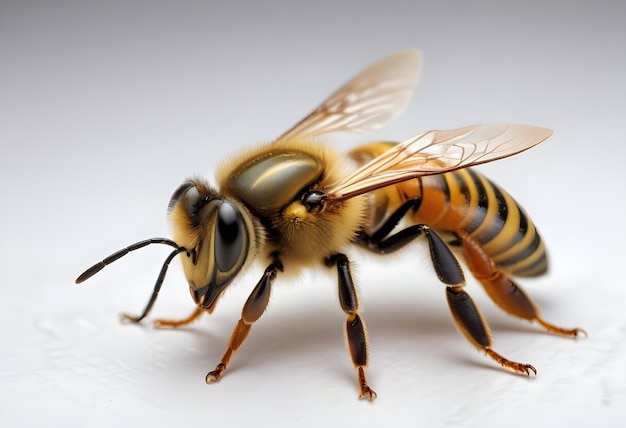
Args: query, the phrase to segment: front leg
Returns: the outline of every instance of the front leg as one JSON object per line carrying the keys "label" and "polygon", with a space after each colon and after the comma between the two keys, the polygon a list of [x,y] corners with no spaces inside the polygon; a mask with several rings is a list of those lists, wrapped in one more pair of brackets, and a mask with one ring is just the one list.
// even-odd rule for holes
{"label": "front leg", "polygon": [[233,355],[241,346],[247,337],[252,324],[259,319],[266,309],[270,297],[271,285],[278,271],[283,269],[281,261],[276,260],[266,268],[262,277],[250,295],[243,308],[241,318],[238,322],[231,336],[228,347],[220,362],[213,371],[209,372],[206,377],[206,382],[210,383],[219,381],[224,371],[227,367]]}
{"label": "front leg", "polygon": [[352,361],[357,371],[360,393],[359,398],[375,399],[378,395],[369,387],[365,373],[365,369],[368,363],[368,350],[366,326],[358,313],[358,300],[356,290],[352,278],[347,257],[343,254],[337,254],[325,260],[328,266],[336,265],[338,273],[338,291],[340,304],[344,312],[348,315],[346,324],[347,342]]}
{"label": "front leg", "polygon": [[185,326],[190,324],[197,320],[201,315],[208,311],[207,309],[201,307],[197,307],[189,316],[183,319],[158,319],[154,320],[153,325],[156,328],[177,328]]}

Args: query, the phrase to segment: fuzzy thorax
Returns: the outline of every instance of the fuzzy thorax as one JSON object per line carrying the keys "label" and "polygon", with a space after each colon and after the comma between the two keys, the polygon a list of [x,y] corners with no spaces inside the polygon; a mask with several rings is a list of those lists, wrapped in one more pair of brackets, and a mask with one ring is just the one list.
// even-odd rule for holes
{"label": "fuzzy thorax", "polygon": [[285,208],[282,214],[274,223],[276,228],[279,232],[278,244],[281,256],[286,262],[290,261],[305,265],[318,263],[325,258],[342,251],[355,237],[361,225],[365,206],[363,198],[355,198],[331,207],[327,207],[318,213],[312,213],[299,201],[293,202]]}

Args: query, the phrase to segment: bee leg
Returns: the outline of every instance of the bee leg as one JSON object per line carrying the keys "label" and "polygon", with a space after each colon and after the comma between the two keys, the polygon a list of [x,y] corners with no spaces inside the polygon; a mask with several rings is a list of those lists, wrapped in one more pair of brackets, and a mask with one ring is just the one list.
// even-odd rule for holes
{"label": "bee leg", "polygon": [[190,324],[199,318],[206,310],[205,308],[197,307],[189,316],[183,319],[178,320],[164,319],[157,319],[153,321],[153,326],[157,328],[178,328]]}
{"label": "bee leg", "polygon": [[443,240],[433,229],[426,225],[422,224],[407,227],[394,234],[387,237],[381,233],[385,225],[371,235],[361,234],[361,242],[370,250],[380,254],[387,254],[397,250],[405,246],[423,233],[426,237],[428,241],[433,266],[440,281],[446,284],[451,285],[464,284],[465,280],[462,270],[456,258],[448,246]]}
{"label": "bee leg", "polygon": [[492,338],[487,324],[479,310],[469,295],[462,288],[465,283],[464,275],[458,261],[447,245],[436,232],[426,225],[416,225],[410,226],[386,238],[386,233],[378,233],[385,228],[389,232],[392,228],[383,224],[380,230],[369,236],[363,235],[362,240],[371,250],[381,253],[388,253],[404,246],[423,233],[428,239],[433,266],[440,280],[446,285],[446,296],[451,313],[458,329],[474,347],[483,352],[503,367],[520,374],[529,375],[531,371],[536,374],[536,369],[531,365],[512,361],[502,356],[492,349]]}
{"label": "bee leg", "polygon": [[474,276],[483,286],[489,296],[498,306],[511,315],[537,323],[549,332],[568,337],[575,337],[586,334],[585,330],[578,328],[569,329],[556,326],[540,318],[540,310],[534,302],[521,288],[498,268],[495,263],[466,232],[458,232],[457,234],[462,244],[469,268]]}
{"label": "bee leg", "polygon": [[503,357],[492,349],[492,338],[487,324],[479,310],[469,295],[459,286],[450,286],[446,288],[446,295],[451,313],[458,328],[471,344],[479,350],[481,350],[503,367],[519,374],[529,375],[531,371],[536,375],[537,371],[532,365],[515,362]]}
{"label": "bee leg", "polygon": [[352,361],[357,371],[359,387],[360,389],[359,398],[366,398],[373,401],[377,396],[374,390],[369,387],[366,377],[365,372],[368,362],[368,355],[367,332],[365,324],[358,313],[358,300],[356,290],[352,278],[347,257],[343,254],[337,254],[328,258],[325,263],[329,266],[336,265],[338,273],[338,292],[340,304],[344,312],[348,315],[346,324],[347,342]]}
{"label": "bee leg", "polygon": [[262,277],[250,295],[243,308],[241,318],[238,322],[230,338],[227,350],[214,370],[208,373],[206,377],[206,382],[209,383],[219,381],[224,371],[227,367],[233,355],[241,346],[247,337],[252,324],[259,319],[266,309],[270,297],[271,285],[276,276],[278,270],[282,270],[282,265],[279,261],[275,261],[267,267]]}

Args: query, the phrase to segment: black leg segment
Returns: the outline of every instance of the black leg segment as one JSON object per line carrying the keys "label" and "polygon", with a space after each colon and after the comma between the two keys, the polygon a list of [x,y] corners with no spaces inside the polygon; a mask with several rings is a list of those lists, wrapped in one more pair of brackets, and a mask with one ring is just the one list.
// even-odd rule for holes
{"label": "black leg segment", "polygon": [[327,266],[336,265],[338,276],[338,294],[342,310],[347,314],[346,329],[346,335],[348,347],[352,361],[357,371],[358,381],[360,389],[360,398],[365,398],[372,400],[376,397],[376,393],[369,387],[365,373],[365,368],[368,363],[368,349],[367,332],[365,324],[358,313],[358,300],[356,290],[349,267],[349,261],[344,254],[336,254],[325,260]]}
{"label": "black leg segment", "polygon": [[351,276],[348,258],[343,254],[337,254],[325,260],[328,266],[336,265],[338,273],[338,291],[340,304],[344,312],[351,313],[358,311],[358,301],[355,287]]}
{"label": "black leg segment", "polygon": [[276,276],[278,270],[282,270],[282,266],[279,262],[275,262],[267,267],[262,277],[259,281],[246,302],[242,311],[242,318],[247,324],[251,324],[258,320],[265,310],[269,301],[272,282]]}
{"label": "black leg segment", "polygon": [[448,246],[438,234],[433,229],[426,225],[422,224],[408,226],[394,234],[387,237],[387,233],[394,228],[399,220],[395,217],[398,212],[405,214],[408,209],[405,203],[395,212],[390,217],[381,227],[370,236],[364,233],[361,234],[360,239],[362,244],[372,251],[381,254],[385,254],[393,252],[407,245],[423,233],[428,240],[431,258],[433,266],[440,281],[448,285],[461,285],[465,283],[464,275],[458,261]]}
{"label": "black leg segment", "polygon": [[348,317],[346,329],[348,345],[354,366],[366,366],[368,362],[367,345],[367,339],[365,327],[360,316],[355,313]]}
{"label": "black leg segment", "polygon": [[472,343],[478,348],[491,346],[491,339],[486,324],[481,315],[478,309],[469,295],[460,288],[456,288],[446,287],[446,295],[451,312],[455,320],[457,325],[467,338]]}

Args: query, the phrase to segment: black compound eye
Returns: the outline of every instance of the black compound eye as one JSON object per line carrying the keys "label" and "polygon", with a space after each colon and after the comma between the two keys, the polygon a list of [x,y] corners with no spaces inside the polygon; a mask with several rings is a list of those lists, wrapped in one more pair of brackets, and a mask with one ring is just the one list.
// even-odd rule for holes
{"label": "black compound eye", "polygon": [[223,202],[218,209],[215,244],[215,257],[218,267],[221,272],[227,272],[233,268],[239,260],[245,257],[244,251],[245,235],[245,226],[241,215],[237,209],[227,202]]}

